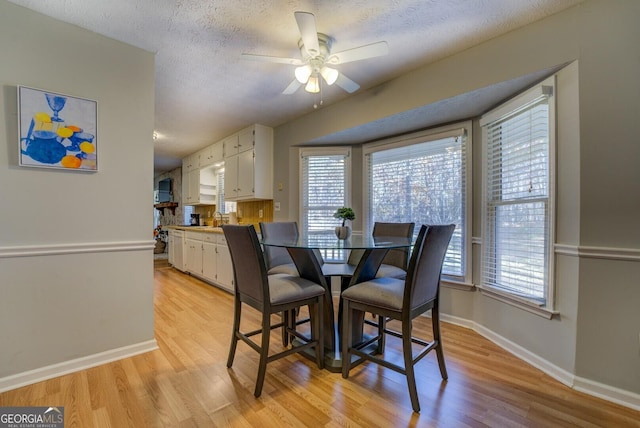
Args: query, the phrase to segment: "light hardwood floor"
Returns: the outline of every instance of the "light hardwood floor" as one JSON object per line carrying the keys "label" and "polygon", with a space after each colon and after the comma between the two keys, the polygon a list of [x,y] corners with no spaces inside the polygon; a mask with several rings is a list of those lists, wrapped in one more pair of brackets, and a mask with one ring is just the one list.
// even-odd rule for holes
{"label": "light hardwood floor", "polygon": [[[313,362],[296,355],[269,364],[263,392],[259,400],[252,397],[259,355],[243,343],[239,344],[233,369],[227,369],[226,364],[232,317],[232,295],[159,263],[155,270],[155,321],[158,350],[0,394],[0,406],[65,406],[66,427],[243,427],[400,427],[404,426],[447,427],[640,427],[640,413],[572,390],[513,356],[471,330],[445,323],[442,330],[449,380],[442,383],[434,354],[430,354],[417,365],[418,389],[422,412],[413,414],[404,377],[385,368],[365,363],[352,370],[350,378],[344,381],[338,373],[319,371]],[[388,338],[386,358],[400,358],[398,339]],[[430,336],[429,319],[420,319],[415,324],[416,332],[426,338]],[[248,318],[243,326],[258,328],[258,316],[247,309]],[[273,350],[280,348],[279,331],[271,342]]]}

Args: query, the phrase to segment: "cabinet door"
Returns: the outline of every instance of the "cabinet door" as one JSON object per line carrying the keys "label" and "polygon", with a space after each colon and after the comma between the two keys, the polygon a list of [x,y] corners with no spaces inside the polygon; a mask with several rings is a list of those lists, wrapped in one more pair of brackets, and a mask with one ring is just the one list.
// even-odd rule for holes
{"label": "cabinet door", "polygon": [[188,158],[187,160],[183,160],[182,179],[182,200],[183,204],[188,204],[189,202],[188,198],[189,192],[189,175]]}
{"label": "cabinet door", "polygon": [[206,279],[210,281],[215,281],[216,279],[217,264],[216,255],[216,244],[208,242],[202,242],[202,276]]}
{"label": "cabinet door", "polygon": [[254,180],[255,176],[254,163],[254,150],[243,152],[238,155],[237,190],[237,198],[243,198],[252,197],[254,193]]}
{"label": "cabinet door", "polygon": [[223,155],[225,160],[230,157],[236,155],[238,152],[238,133],[233,135],[223,140]]}
{"label": "cabinet door", "polygon": [[219,162],[222,162],[224,158],[223,153],[223,142],[221,141],[214,144],[210,147],[210,154],[211,164]]}
{"label": "cabinet door", "polygon": [[225,159],[225,181],[224,185],[225,193],[225,199],[232,200],[237,199],[238,179],[238,155]]}
{"label": "cabinet door", "polygon": [[189,203],[199,203],[200,183],[200,169],[196,170],[192,170],[188,175],[188,192],[187,199]]}
{"label": "cabinet door", "polygon": [[233,284],[233,269],[231,260],[230,253],[226,245],[217,245],[217,275],[216,282],[229,291],[233,292],[234,289]]}
{"label": "cabinet door", "polygon": [[211,146],[208,146],[200,151],[200,156],[199,160],[200,168],[203,168],[207,166],[211,165],[212,161],[211,156]]}
{"label": "cabinet door", "polygon": [[202,241],[197,241],[197,240],[186,238],[186,245],[185,266],[187,271],[200,275],[202,275]]}
{"label": "cabinet door", "polygon": [[248,150],[253,149],[254,145],[254,129],[255,128],[251,127],[238,132],[237,148],[237,152],[240,153],[244,152]]}

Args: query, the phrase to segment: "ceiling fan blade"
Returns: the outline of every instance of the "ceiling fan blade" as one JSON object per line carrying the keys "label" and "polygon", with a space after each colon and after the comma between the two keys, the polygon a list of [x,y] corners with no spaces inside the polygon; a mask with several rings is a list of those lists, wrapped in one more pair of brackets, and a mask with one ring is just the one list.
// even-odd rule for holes
{"label": "ceiling fan blade", "polygon": [[296,92],[302,84],[296,79],[294,79],[285,89],[282,93],[286,95],[290,95]]}
{"label": "ceiling fan blade", "polygon": [[339,73],[339,74],[335,82],[335,83],[349,93],[352,93],[356,91],[360,88],[360,85],[355,82],[347,77],[342,73]]}
{"label": "ceiling fan blade", "polygon": [[361,60],[376,57],[387,55],[389,51],[387,41],[382,41],[347,50],[333,54],[328,58],[327,62],[331,64],[339,64]]}
{"label": "ceiling fan blade", "polygon": [[318,55],[320,51],[316,26],[315,18],[313,14],[306,12],[298,12],[300,11],[294,13],[305,49],[310,56],[314,57]]}
{"label": "ceiling fan blade", "polygon": [[265,62],[279,63],[299,66],[304,64],[303,60],[293,58],[275,57],[276,56],[259,55],[243,53],[241,56],[244,59],[256,61]]}

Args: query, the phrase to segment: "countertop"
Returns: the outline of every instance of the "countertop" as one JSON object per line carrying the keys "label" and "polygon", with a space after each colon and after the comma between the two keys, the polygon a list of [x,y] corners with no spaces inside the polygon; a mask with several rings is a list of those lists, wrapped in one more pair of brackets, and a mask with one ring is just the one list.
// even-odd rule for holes
{"label": "countertop", "polygon": [[171,225],[167,225],[162,228],[177,230],[200,232],[215,233],[220,234],[224,233],[221,227],[205,226],[191,226]]}

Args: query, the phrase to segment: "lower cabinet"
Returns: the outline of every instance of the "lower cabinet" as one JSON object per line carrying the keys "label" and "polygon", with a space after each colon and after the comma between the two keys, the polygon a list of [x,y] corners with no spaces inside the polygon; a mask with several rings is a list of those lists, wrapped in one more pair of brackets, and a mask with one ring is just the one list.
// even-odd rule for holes
{"label": "lower cabinet", "polygon": [[184,260],[184,256],[186,249],[186,244],[184,240],[184,231],[180,230],[169,230],[168,237],[168,262],[177,269],[181,271],[185,271]]}
{"label": "lower cabinet", "polygon": [[213,233],[192,232],[188,231],[185,234],[186,249],[185,260],[186,271],[228,291],[233,293],[233,270],[230,255],[224,235]]}
{"label": "lower cabinet", "polygon": [[216,280],[221,286],[231,292],[235,291],[233,283],[234,279],[233,274],[233,268],[230,253],[224,235],[217,235],[216,257],[217,261],[217,273]]}
{"label": "lower cabinet", "polygon": [[185,260],[186,270],[191,273],[198,275],[202,275],[203,258],[202,255],[202,240],[192,238],[187,235],[186,240],[186,256]]}

